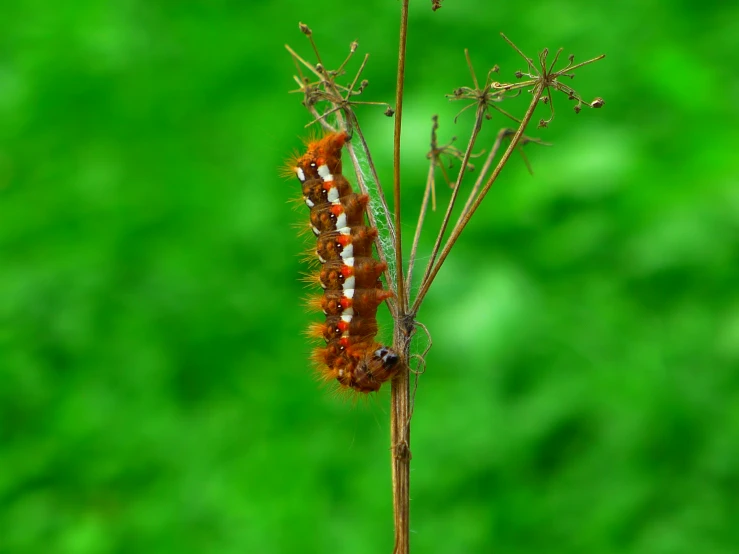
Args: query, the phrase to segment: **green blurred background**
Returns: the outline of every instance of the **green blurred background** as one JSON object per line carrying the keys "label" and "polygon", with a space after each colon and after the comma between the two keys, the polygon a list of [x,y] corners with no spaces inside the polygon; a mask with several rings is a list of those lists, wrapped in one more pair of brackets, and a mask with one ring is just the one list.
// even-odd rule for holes
{"label": "green blurred background", "polygon": [[[284,43],[311,57],[297,21],[310,23],[327,65],[337,66],[354,38],[369,53],[367,99],[392,102],[399,5],[396,0],[356,2],[29,2],[0,7],[0,553],[141,553],[378,553],[392,550],[387,390],[358,403],[336,399],[313,380],[303,331],[317,316],[303,309],[300,252],[306,247],[293,226],[306,222],[306,210],[287,203],[299,196],[298,182],[278,176],[285,158],[300,145],[309,117],[291,90],[294,70]],[[425,172],[431,114],[440,114],[442,140],[469,135],[472,112],[451,123],[460,107],[443,96],[470,81],[462,51],[468,46],[480,77],[496,62],[508,79],[522,62],[497,34],[503,30],[530,56],[546,45],[585,58],[606,52],[607,60],[581,70],[573,83],[586,98],[604,96],[607,108],[575,115],[560,95],[552,128],[530,132],[554,145],[527,150],[534,175],[515,157],[441,272],[419,316],[435,340],[416,396],[412,451],[412,547],[418,553],[731,553],[739,551],[739,174],[737,170],[739,6],[709,0],[641,2],[447,0],[435,14],[426,0],[412,2],[404,143],[406,237],[412,233]],[[370,106],[357,110],[385,182],[390,183],[392,121]],[[495,119],[484,130],[487,143],[505,120]],[[521,114],[523,97],[506,108]],[[428,250],[435,213],[423,249]]]}

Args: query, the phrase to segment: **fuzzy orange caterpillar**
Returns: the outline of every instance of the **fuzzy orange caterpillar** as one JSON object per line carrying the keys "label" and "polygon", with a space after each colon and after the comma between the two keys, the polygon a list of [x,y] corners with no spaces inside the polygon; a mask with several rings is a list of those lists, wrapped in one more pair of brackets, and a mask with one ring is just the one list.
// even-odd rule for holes
{"label": "fuzzy orange caterpillar", "polygon": [[326,316],[325,322],[312,324],[309,333],[312,337],[322,338],[327,344],[314,350],[312,358],[319,365],[322,377],[327,380],[335,379],[343,386],[362,392],[378,391],[383,382],[392,378],[397,373],[399,357],[393,350],[376,342],[377,327],[376,314],[379,305],[393,294],[383,289],[379,277],[388,266],[372,257],[372,244],[378,232],[365,224],[365,211],[369,200],[366,195],[355,194],[346,178],[342,175],[341,150],[348,137],[345,132],[328,134],[322,139],[310,142],[306,153],[295,161],[293,170],[302,184],[303,197],[310,210],[310,224],[317,241],[316,254],[321,265],[317,280],[324,289],[323,296],[310,300],[309,305],[322,311]]}

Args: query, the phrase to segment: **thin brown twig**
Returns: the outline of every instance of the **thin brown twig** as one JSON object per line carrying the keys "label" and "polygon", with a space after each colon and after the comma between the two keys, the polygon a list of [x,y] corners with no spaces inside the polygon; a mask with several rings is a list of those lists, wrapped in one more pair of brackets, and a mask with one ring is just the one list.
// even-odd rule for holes
{"label": "thin brown twig", "polygon": [[406,279],[406,297],[410,299],[413,271],[417,254],[417,250],[430,199],[431,197],[433,209],[435,209],[435,181],[434,177],[436,166],[444,167],[440,163],[440,151],[438,145],[437,131],[439,127],[438,122],[438,115],[432,116],[432,125],[430,141],[430,150],[428,156],[430,162],[426,185],[413,240]]}
{"label": "thin brown twig", "polygon": [[[410,375],[406,361],[404,367],[393,380],[391,386],[391,450],[392,480],[395,536],[394,554],[409,554],[410,520],[410,457]],[[396,110],[393,145],[394,208],[396,235],[395,239],[398,303],[401,317],[396,321],[393,345],[403,361],[408,360],[413,321],[406,318],[408,304],[403,278],[401,219],[400,155],[407,34],[409,0],[402,0],[399,36],[399,57],[396,88]]]}
{"label": "thin brown twig", "polygon": [[410,297],[412,282],[413,271],[417,254],[417,250],[420,239],[421,232],[425,219],[426,214],[428,210],[429,201],[431,193],[434,188],[434,176],[436,165],[436,158],[431,158],[423,199],[421,203],[421,208],[419,212],[419,216],[415,231],[409,259],[408,269],[405,283],[406,287],[406,297]]}
{"label": "thin brown twig", "polygon": [[402,125],[404,82],[405,74],[406,50],[409,0],[402,0],[399,45],[399,56],[396,85],[396,109],[394,127],[393,154],[393,172],[394,212],[397,237],[395,257],[396,257],[398,303],[404,311],[408,306],[404,296],[402,257],[401,215],[400,166],[401,134]]}
{"label": "thin brown twig", "polygon": [[455,227],[459,224],[462,218],[467,211],[474,200],[478,191],[482,185],[486,175],[490,168],[503,140],[506,136],[510,136],[512,130],[508,129],[501,129],[498,133],[495,141],[476,180],[465,204],[455,225]]}

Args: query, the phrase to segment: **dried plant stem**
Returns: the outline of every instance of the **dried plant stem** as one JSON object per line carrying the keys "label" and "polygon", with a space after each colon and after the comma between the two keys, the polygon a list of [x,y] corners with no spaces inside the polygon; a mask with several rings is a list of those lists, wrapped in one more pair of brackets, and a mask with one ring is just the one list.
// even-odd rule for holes
{"label": "dried plant stem", "polygon": [[402,0],[399,38],[399,57],[396,88],[396,105],[393,149],[394,151],[393,182],[394,201],[396,262],[397,280],[396,292],[400,316],[396,321],[393,346],[405,362],[405,367],[391,383],[391,449],[392,483],[395,537],[394,554],[409,554],[410,510],[410,421],[411,413],[410,390],[410,377],[408,366],[413,320],[406,318],[408,303],[403,280],[403,261],[401,243],[400,145],[402,123],[404,82],[409,0]]}
{"label": "dried plant stem", "polygon": [[399,45],[399,58],[396,85],[396,99],[393,150],[393,174],[394,210],[396,233],[396,248],[397,284],[396,291],[398,295],[398,303],[404,311],[408,306],[405,298],[403,282],[403,266],[401,230],[400,155],[403,106],[404,78],[405,70],[408,14],[409,0],[402,0]]}
{"label": "dried plant stem", "polygon": [[[461,162],[461,166],[448,204],[447,209],[436,239],[431,255],[421,282],[424,283],[428,280],[430,275],[450,219],[466,170],[469,166],[469,161],[472,154],[472,150],[482,127],[482,123],[486,112],[486,105],[480,104],[477,108],[473,131]],[[415,314],[420,303],[416,302],[410,313]]]}
{"label": "dried plant stem", "polygon": [[[410,512],[410,462],[411,458],[410,441],[410,422],[412,409],[410,393],[410,374],[407,367],[392,381],[391,400],[391,433],[392,477],[394,520],[395,537],[394,554],[409,554]],[[402,318],[396,325],[394,335],[394,347],[403,360],[410,360],[411,335],[414,323],[412,318]]]}
{"label": "dried plant stem", "polygon": [[435,265],[428,275],[422,282],[418,294],[411,309],[411,313],[415,313],[425,297],[433,280],[444,262],[450,251],[500,173],[518,144],[533,114],[546,87],[544,83],[537,83],[533,91],[533,98],[521,122],[496,167],[473,203],[468,210],[464,212],[459,222],[454,227]]}
{"label": "dried plant stem", "polygon": [[505,128],[500,130],[480,172],[456,223],[455,227],[459,225],[463,217],[469,210],[484,180],[485,176],[488,172],[504,138],[510,135],[514,130]]}
{"label": "dried plant stem", "polygon": [[420,239],[421,232],[425,219],[428,208],[431,195],[434,188],[434,176],[436,165],[436,159],[432,158],[430,163],[424,195],[421,205],[421,207],[412,245],[405,285],[406,285],[406,297],[410,297],[410,290],[412,283],[413,271],[417,254],[417,250]]}

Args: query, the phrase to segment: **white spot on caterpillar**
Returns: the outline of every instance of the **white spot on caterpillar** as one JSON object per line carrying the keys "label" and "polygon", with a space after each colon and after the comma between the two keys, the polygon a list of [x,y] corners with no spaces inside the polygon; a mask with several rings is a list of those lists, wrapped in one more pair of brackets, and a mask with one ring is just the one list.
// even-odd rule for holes
{"label": "white spot on caterpillar", "polygon": [[350,244],[346,246],[345,246],[341,253],[341,257],[345,260],[349,258],[353,258],[353,246],[354,245]]}
{"label": "white spot on caterpillar", "polygon": [[343,315],[347,315],[352,316],[354,315],[354,311],[352,307],[351,307],[344,309],[342,312]]}
{"label": "white spot on caterpillar", "polygon": [[351,276],[346,278],[342,286],[343,290],[354,289],[355,287],[355,276]]}
{"label": "white spot on caterpillar", "polygon": [[348,289],[350,290],[345,290],[343,294],[344,297],[349,299],[353,299],[354,295],[354,289]]}
{"label": "white spot on caterpillar", "polygon": [[332,174],[328,174],[324,179],[325,182],[330,182],[334,181],[334,175]]}
{"label": "white spot on caterpillar", "polygon": [[342,235],[349,236],[351,233],[351,228],[346,226],[342,227],[339,228],[337,224],[337,232]]}
{"label": "white spot on caterpillar", "polygon": [[350,267],[354,267],[354,259],[353,257],[345,260],[344,261],[344,265]]}
{"label": "white spot on caterpillar", "polygon": [[338,203],[339,197],[339,192],[337,187],[332,187],[328,190],[327,195],[327,199],[331,202],[335,204]]}
{"label": "white spot on caterpillar", "polygon": [[316,250],[316,254],[321,264],[322,263],[326,263],[326,261]]}
{"label": "white spot on caterpillar", "polygon": [[347,226],[347,220],[346,215],[347,214],[343,213],[337,217],[336,223],[336,227],[338,228],[342,228]]}
{"label": "white spot on caterpillar", "polygon": [[343,315],[342,313],[341,318],[341,320],[347,323],[351,323],[353,316],[354,315]]}
{"label": "white spot on caterpillar", "polygon": [[306,179],[304,172],[301,167],[297,167],[295,168],[298,179],[302,182],[304,182]]}
{"label": "white spot on caterpillar", "polygon": [[312,230],[315,236],[321,235],[320,234],[320,230],[314,226],[312,226]]}
{"label": "white spot on caterpillar", "polygon": [[315,204],[306,196],[307,197],[304,197],[306,205],[310,208],[314,207]]}
{"label": "white spot on caterpillar", "polygon": [[332,177],[332,176],[328,167],[325,163],[317,168],[317,171],[320,177],[325,181],[329,180],[328,177]]}

